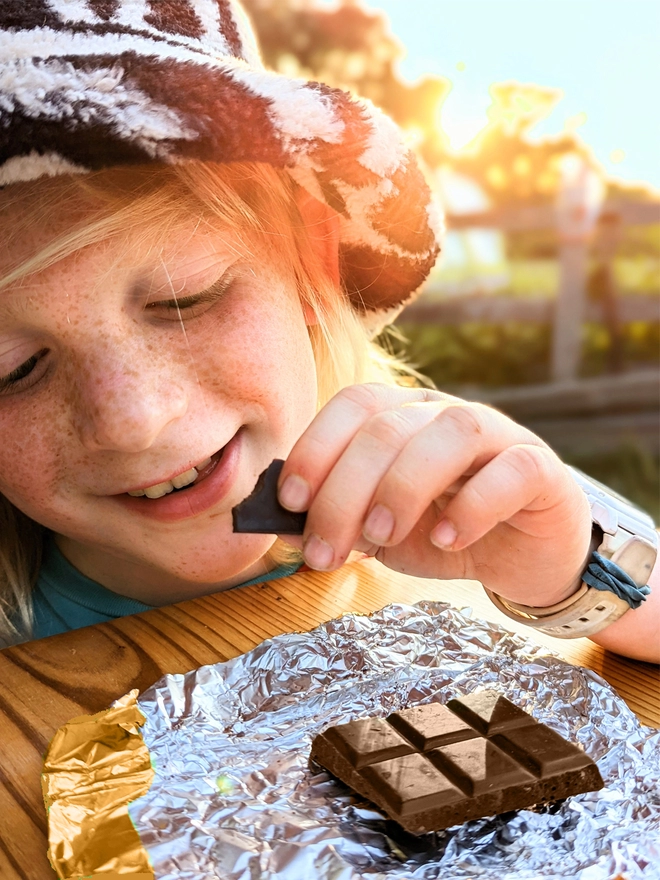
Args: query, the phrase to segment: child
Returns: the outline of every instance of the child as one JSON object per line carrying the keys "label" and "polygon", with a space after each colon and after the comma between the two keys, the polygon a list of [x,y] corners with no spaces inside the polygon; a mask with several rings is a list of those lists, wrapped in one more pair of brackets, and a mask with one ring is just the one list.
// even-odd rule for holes
{"label": "child", "polygon": [[[569,635],[588,633],[602,646],[658,662],[658,594],[640,589],[652,567],[654,533],[624,505],[618,524],[643,536],[639,558],[593,559],[590,587],[580,586],[586,566],[604,534],[593,526],[588,495],[543,441],[493,409],[396,380],[401,371],[369,340],[409,301],[437,257],[439,225],[419,170],[390,120],[342,92],[264,72],[239,6],[229,0],[87,0],[25,0],[0,6],[2,36],[0,194],[0,499],[0,590],[4,644],[45,635],[292,572],[302,558],[274,536],[233,534],[230,509],[250,492],[259,473],[276,457],[287,459],[278,488],[283,505],[308,512],[305,536],[294,542],[309,567],[332,571],[356,549],[376,556],[387,566],[424,577],[477,577],[510,616],[570,629]],[[601,496],[598,523],[616,532],[616,500]]]}

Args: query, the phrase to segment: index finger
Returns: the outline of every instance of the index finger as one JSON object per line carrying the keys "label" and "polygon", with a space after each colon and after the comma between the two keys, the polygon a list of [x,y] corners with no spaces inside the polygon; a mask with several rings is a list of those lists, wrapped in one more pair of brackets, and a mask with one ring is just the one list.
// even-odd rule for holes
{"label": "index finger", "polygon": [[440,392],[424,388],[403,388],[376,383],[348,386],[338,393],[322,408],[296,443],[286,461],[278,482],[278,491],[280,503],[289,510],[297,511],[306,510],[333,468],[363,424],[376,413],[410,403],[414,403],[455,399]]}

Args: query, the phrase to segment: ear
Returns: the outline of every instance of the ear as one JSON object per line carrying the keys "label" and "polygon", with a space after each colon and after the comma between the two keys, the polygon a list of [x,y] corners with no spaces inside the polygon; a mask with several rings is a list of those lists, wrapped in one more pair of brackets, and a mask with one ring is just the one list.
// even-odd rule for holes
{"label": "ear", "polygon": [[306,191],[301,189],[296,196],[297,206],[303,221],[308,231],[309,240],[315,254],[321,261],[330,279],[338,289],[340,285],[339,260],[338,256],[340,223],[338,214],[330,208],[316,199]]}

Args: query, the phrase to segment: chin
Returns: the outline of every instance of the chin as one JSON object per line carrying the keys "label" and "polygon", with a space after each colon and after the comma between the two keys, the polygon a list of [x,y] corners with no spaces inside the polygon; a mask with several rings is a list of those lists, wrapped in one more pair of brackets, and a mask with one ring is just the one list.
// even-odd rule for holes
{"label": "chin", "polygon": [[177,581],[183,586],[204,588],[206,593],[235,586],[266,571],[268,560],[264,558],[275,542],[274,536],[264,535],[232,535],[231,547],[218,552],[217,545],[214,553],[209,553],[209,542],[205,541],[194,553],[187,553],[184,558],[173,560],[167,571],[173,582]]}

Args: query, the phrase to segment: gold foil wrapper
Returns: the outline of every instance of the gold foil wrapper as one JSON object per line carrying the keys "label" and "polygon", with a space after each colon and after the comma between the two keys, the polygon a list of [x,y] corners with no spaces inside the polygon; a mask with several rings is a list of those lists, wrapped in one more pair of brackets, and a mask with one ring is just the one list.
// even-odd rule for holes
{"label": "gold foil wrapper", "polygon": [[149,859],[128,814],[128,803],[148,792],[154,775],[148,749],[139,730],[146,720],[137,706],[137,689],[117,701],[112,708],[93,715],[74,718],[56,732],[46,755],[42,779],[42,788],[49,821],[49,859],[60,880],[102,879],[130,875],[141,880],[154,880]]}

